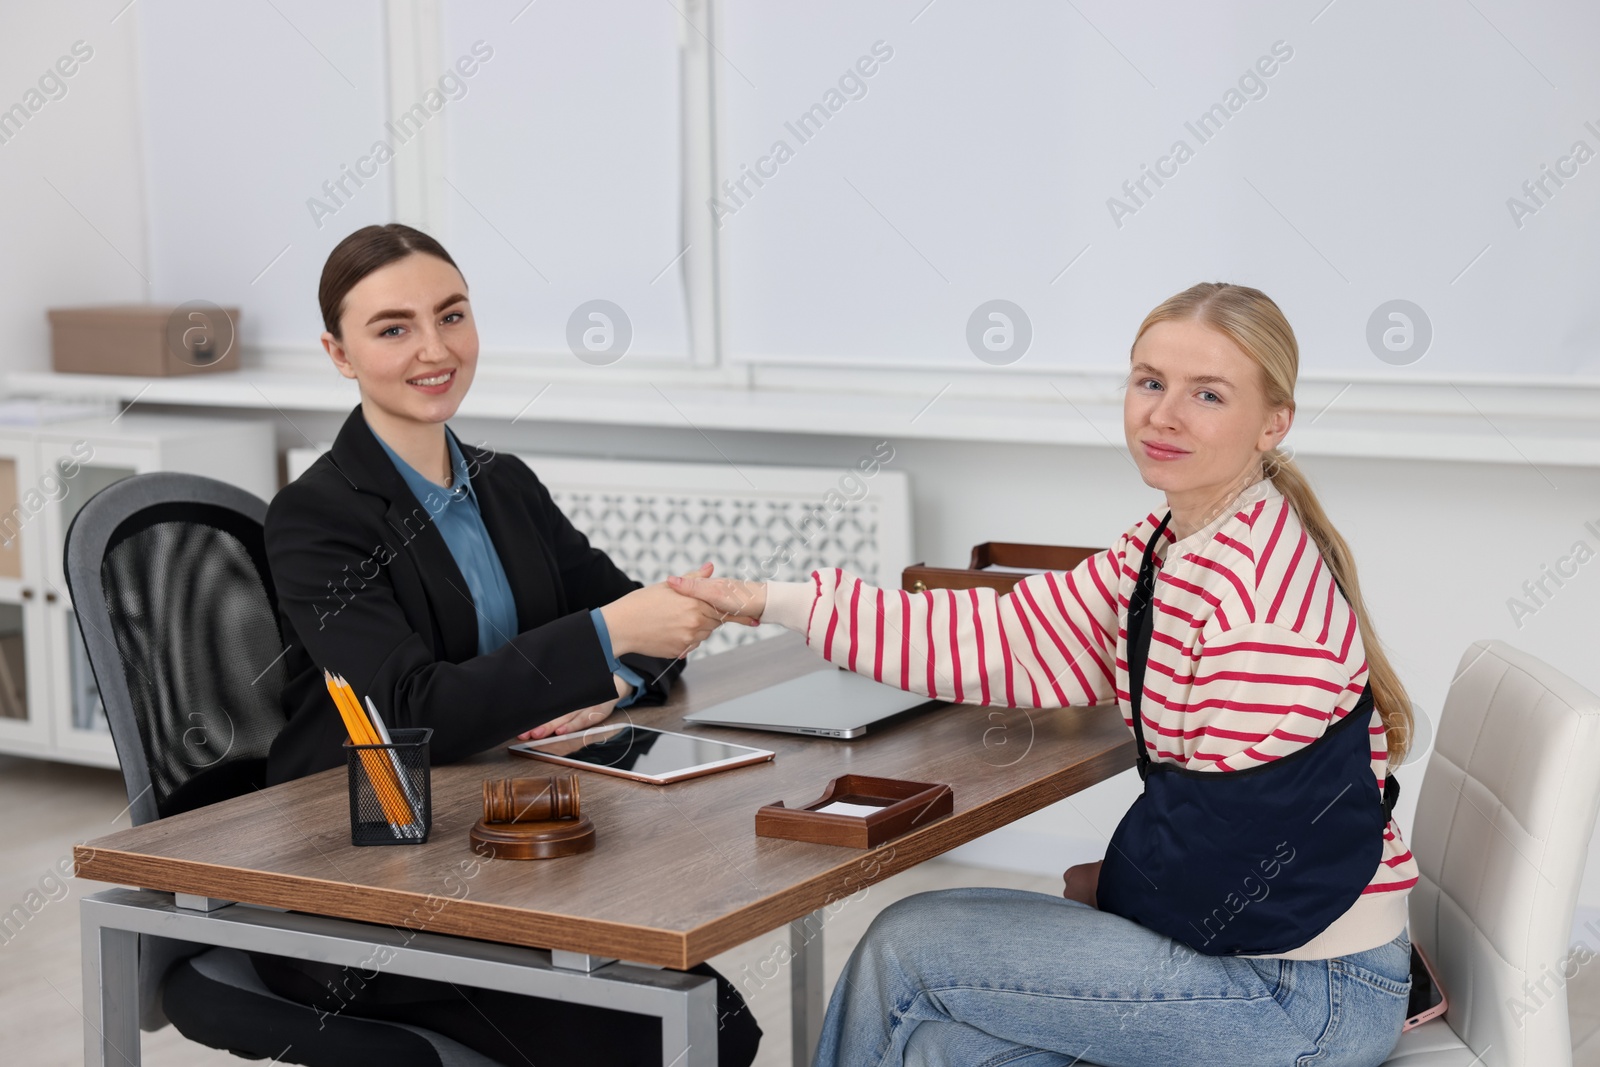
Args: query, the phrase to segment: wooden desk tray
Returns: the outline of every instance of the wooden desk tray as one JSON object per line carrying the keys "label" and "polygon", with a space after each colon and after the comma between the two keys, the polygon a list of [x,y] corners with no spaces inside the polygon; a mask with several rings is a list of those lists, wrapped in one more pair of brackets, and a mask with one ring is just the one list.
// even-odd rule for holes
{"label": "wooden desk tray", "polygon": [[[859,848],[873,847],[953,813],[953,790],[947,785],[847,774],[831,780],[821,797],[799,809],[788,809],[781,800],[758,809],[755,828],[758,836]],[[839,802],[872,806],[879,809],[867,815],[822,812],[815,809]]]}

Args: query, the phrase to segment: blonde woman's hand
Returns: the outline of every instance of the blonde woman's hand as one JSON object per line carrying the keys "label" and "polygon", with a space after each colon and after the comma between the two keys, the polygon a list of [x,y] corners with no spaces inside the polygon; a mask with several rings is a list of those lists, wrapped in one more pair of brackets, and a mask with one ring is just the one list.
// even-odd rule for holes
{"label": "blonde woman's hand", "polygon": [[756,626],[765,610],[767,594],[765,582],[747,581],[724,578],[712,579],[707,571],[705,576],[696,575],[668,578],[668,585],[686,596],[695,598],[716,611],[720,617]]}
{"label": "blonde woman's hand", "polygon": [[663,658],[680,658],[697,647],[724,621],[754,622],[744,619],[731,620],[696,598],[680,594],[668,582],[708,580],[714,566],[708,563],[683,578],[678,577],[636,590],[601,608],[615,654],[620,655],[632,652]]}
{"label": "blonde woman's hand", "polygon": [[1103,861],[1096,861],[1092,863],[1075,865],[1064,872],[1064,898],[1081,902],[1091,907],[1097,907],[1097,889],[1100,872]]}

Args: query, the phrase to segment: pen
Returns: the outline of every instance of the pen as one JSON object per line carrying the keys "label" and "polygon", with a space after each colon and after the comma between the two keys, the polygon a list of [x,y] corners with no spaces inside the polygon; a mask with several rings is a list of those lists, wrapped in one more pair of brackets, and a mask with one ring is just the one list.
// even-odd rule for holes
{"label": "pen", "polygon": [[[398,752],[390,748],[388,752],[412,813],[412,821],[420,833],[420,816],[422,804],[409,777],[400,765]],[[383,744],[388,745],[394,743],[369,693],[365,699],[365,703],[373,724]]]}

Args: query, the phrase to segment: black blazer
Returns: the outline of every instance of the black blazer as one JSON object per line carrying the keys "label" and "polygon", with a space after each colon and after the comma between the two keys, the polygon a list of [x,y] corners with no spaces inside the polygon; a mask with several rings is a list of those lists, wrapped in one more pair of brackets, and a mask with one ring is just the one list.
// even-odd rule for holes
{"label": "black blazer", "polygon": [[[271,746],[266,779],[273,784],[344,764],[344,728],[323,683],[322,668],[342,674],[361,698],[370,694],[389,727],[432,727],[432,762],[452,762],[488,748],[561,714],[614,699],[616,687],[588,612],[640,587],[569,523],[533,472],[517,458],[459,442],[485,525],[509,580],[517,611],[518,633],[489,655],[477,655],[478,618],[464,578],[426,508],[418,502],[369,428],[358,404],[346,420],[332,448],[270,502],[265,528],[266,552],[278,599],[288,681],[281,696],[288,722]],[[630,654],[621,658],[648,680],[639,703],[661,703],[684,662]]]}

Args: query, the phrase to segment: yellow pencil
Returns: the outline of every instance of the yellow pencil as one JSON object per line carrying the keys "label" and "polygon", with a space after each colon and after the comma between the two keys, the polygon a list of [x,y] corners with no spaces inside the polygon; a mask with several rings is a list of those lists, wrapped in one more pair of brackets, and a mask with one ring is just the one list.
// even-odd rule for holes
{"label": "yellow pencil", "polygon": [[[362,766],[394,831],[401,836],[416,836],[416,831],[409,825],[416,820],[400,794],[399,785],[388,762],[377,751],[361,751],[360,755]],[[371,745],[380,743],[356,703],[346,683],[335,675],[330,684],[330,690],[339,708],[353,743],[360,745]]]}
{"label": "yellow pencil", "polygon": [[[422,832],[418,807],[412,803],[399,762],[398,753],[391,748],[382,754],[386,765],[385,784],[391,791],[391,798],[406,815],[401,828],[411,836],[420,836]],[[385,736],[374,718],[368,718],[351,686],[341,675],[334,675],[335,684],[342,690],[346,705],[364,728],[370,745],[391,744],[391,740]]]}
{"label": "yellow pencil", "polygon": [[[408,837],[420,837],[423,832],[420,822],[419,808],[412,803],[396,751],[391,748],[382,753],[369,753],[377,757],[382,769],[383,784],[389,795],[389,812],[401,812],[400,829]],[[342,692],[354,718],[364,727],[369,744],[377,745],[393,743],[379,729],[377,723],[363,712],[360,702],[349,683],[341,675],[334,675],[335,682]]]}
{"label": "yellow pencil", "polygon": [[[363,769],[371,783],[393,831],[398,836],[415,836],[415,830],[408,825],[415,822],[415,817],[401,795],[398,781],[393,778],[392,768],[377,751],[361,751],[359,755]],[[379,743],[347,684],[325,670],[325,683],[353,744],[366,745]]]}

